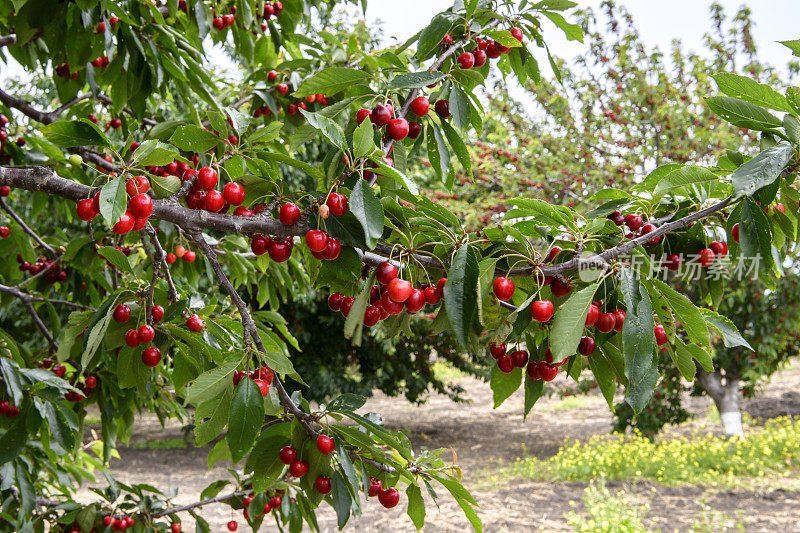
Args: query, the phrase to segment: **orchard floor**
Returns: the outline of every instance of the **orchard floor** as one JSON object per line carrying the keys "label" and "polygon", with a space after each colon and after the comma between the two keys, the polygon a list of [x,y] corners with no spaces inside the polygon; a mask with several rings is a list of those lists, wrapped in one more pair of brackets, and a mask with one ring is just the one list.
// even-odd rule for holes
{"label": "orchard floor", "polygon": [[[447,447],[455,450],[467,484],[480,505],[479,512],[487,532],[572,531],[565,516],[571,511],[582,512],[581,498],[587,483],[545,482],[509,479],[506,483],[489,482],[483,474],[498,464],[507,464],[528,453],[541,458],[552,456],[566,440],[585,440],[596,434],[608,434],[611,421],[610,411],[598,393],[582,398],[541,398],[525,422],[521,415],[522,398],[519,392],[495,411],[488,385],[470,378],[457,377],[471,403],[455,405],[445,396],[432,396],[427,404],[419,407],[378,394],[368,402],[365,410],[382,413],[386,426],[405,429],[415,447]],[[732,526],[743,525],[747,531],[800,531],[800,493],[793,482],[776,487],[719,488],[693,485],[676,487],[641,481],[636,483],[610,482],[606,485],[613,494],[623,490],[633,501],[650,503],[645,525],[661,531],[737,531]],[[197,500],[202,489],[215,479],[229,478],[223,464],[208,472],[205,461],[207,450],[184,446],[180,424],[162,429],[155,417],[139,419],[131,446],[118,449],[122,459],[112,461],[112,472],[124,483],[146,482],[161,488],[178,487],[177,505]],[[800,415],[800,365],[795,365],[775,376],[767,392],[755,401],[745,402],[745,410],[755,416]],[[365,504],[363,516],[350,524],[350,530],[360,532],[415,531],[402,503],[392,510],[384,510],[375,500]],[[455,501],[440,495],[440,509],[429,503],[424,532],[455,532],[472,531]],[[710,403],[705,399],[690,399],[691,410],[697,415],[692,421],[670,430],[684,435],[698,430],[719,431],[706,415]],[[227,506],[216,504],[203,509],[200,514],[212,524],[212,531],[226,531],[224,524],[235,516]],[[322,531],[337,531],[334,510],[323,504],[318,517]],[[265,531],[275,530],[274,526],[261,528]]]}

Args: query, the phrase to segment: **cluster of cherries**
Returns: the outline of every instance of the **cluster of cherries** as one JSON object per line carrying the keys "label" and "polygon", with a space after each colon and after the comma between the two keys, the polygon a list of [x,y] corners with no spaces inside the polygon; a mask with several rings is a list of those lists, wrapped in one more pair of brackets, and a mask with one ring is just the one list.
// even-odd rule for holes
{"label": "cluster of cherries", "polygon": [[[649,234],[658,228],[655,225],[650,223],[645,223],[644,217],[638,214],[630,213],[624,215],[619,211],[615,211],[606,216],[618,226],[625,225],[630,231],[624,237],[631,239]],[[661,235],[645,243],[648,245],[652,245],[656,244],[661,240]]]}
{"label": "cluster of cherries", "polygon": [[[130,329],[126,332],[125,341],[129,347],[134,348],[142,344],[147,344],[153,341],[155,334],[155,329],[150,324],[144,324],[135,329]],[[156,347],[150,347],[144,349],[141,354],[141,358],[144,364],[149,367],[154,367],[158,365],[161,359],[161,351]],[[124,324],[129,320],[131,315],[131,308],[124,304],[120,304],[113,310],[112,317],[117,323]],[[164,308],[159,305],[154,305],[151,309],[151,318],[153,323],[157,323],[163,318],[164,312]]]}
{"label": "cluster of cherries", "polygon": [[[71,402],[78,402],[83,400],[90,395],[98,384],[98,380],[96,376],[89,375],[84,378],[83,385],[73,382],[72,385],[79,389],[81,393],[73,391],[69,391],[64,395],[65,399]],[[56,364],[51,358],[45,358],[34,363],[38,368],[49,369],[55,375],[60,378],[64,377],[66,373],[66,367],[61,364]]]}
{"label": "cluster of cherries", "polygon": [[181,245],[176,245],[173,252],[167,253],[165,259],[168,264],[173,264],[176,260],[180,258],[189,263],[194,262],[196,258],[196,252],[187,249]]}
{"label": "cluster of cherries", "polygon": [[0,402],[0,416],[16,417],[19,413],[19,408],[9,402],[9,401],[4,400]]}
{"label": "cluster of cherries", "polygon": [[[191,169],[190,165],[181,161],[174,160],[166,165],[158,166],[154,166],[150,165],[145,167],[148,172],[156,176],[160,176],[164,177],[169,176],[175,176],[183,179],[184,174]],[[188,158],[193,165],[197,166],[199,163],[199,154],[194,154]],[[138,143],[133,143],[131,148],[132,153],[138,147]]]}
{"label": "cluster of cherries", "polygon": [[[116,531],[123,531],[132,527],[135,523],[134,517],[130,516],[123,516],[119,518],[110,515],[103,517],[103,525]],[[180,533],[181,529],[180,524],[176,524],[179,526],[177,532],[173,529],[173,533]]]}
{"label": "cluster of cherries", "polygon": [[[42,256],[37,257],[36,262],[32,263],[23,260],[21,254],[17,254],[17,261],[19,264],[19,270],[23,272],[28,272],[33,276],[44,270],[48,270],[45,279],[48,283],[53,284],[66,281],[68,276],[67,270],[60,267],[59,265],[51,266],[55,261]],[[0,236],[2,236],[2,228],[0,228]]]}
{"label": "cluster of cherries", "polygon": [[196,177],[196,181],[186,196],[186,204],[190,209],[207,211],[226,214],[231,205],[238,206],[233,214],[241,216],[250,216],[251,211],[241,206],[245,199],[245,191],[243,186],[236,182],[228,182],[223,188],[222,192],[216,190],[218,175],[216,171],[210,167],[205,166],[197,170],[189,169],[181,176],[182,182]]}
{"label": "cluster of cherries", "polygon": [[[139,175],[126,180],[126,191],[129,198],[127,208],[112,228],[113,233],[124,235],[132,231],[140,231],[145,225],[153,210],[152,198],[147,194],[150,189],[150,184],[147,177]],[[82,199],[77,202],[76,211],[79,218],[85,221],[92,221],[100,212],[100,190],[91,198]]]}
{"label": "cluster of cherries", "polygon": [[[4,151],[5,144],[8,139],[8,135],[7,126],[10,120],[4,115],[0,114],[0,152]],[[4,185],[0,190],[5,191],[5,195],[1,191],[0,193],[0,196],[8,196],[10,193],[10,187]],[[26,142],[25,138],[20,137],[14,142],[20,147],[25,146]]]}
{"label": "cluster of cherries", "polygon": [[[503,54],[507,53],[512,49],[492,40],[485,40],[480,37],[476,39],[476,49],[471,51],[461,53],[456,59],[462,69],[478,68],[484,65],[488,58],[493,59],[497,59]],[[523,41],[523,31],[518,26],[510,29],[512,36],[521,42]],[[453,43],[453,38],[447,33],[441,43],[448,46]]]}
{"label": "cluster of cherries", "polygon": [[235,387],[237,385],[246,377],[252,379],[259,389],[263,396],[267,395],[274,376],[273,370],[266,366],[262,366],[252,371],[234,371],[232,380]]}
{"label": "cluster of cherries", "polygon": [[[376,279],[380,284],[371,286],[369,304],[364,311],[363,324],[369,328],[392,315],[398,315],[405,311],[410,314],[417,314],[426,304],[437,305],[443,296],[443,291],[447,278],[441,278],[436,285],[429,285],[422,289],[413,287],[410,281],[398,278],[398,269],[391,262],[383,262],[377,266]],[[355,301],[355,297],[346,297],[339,293],[333,292],[328,299],[328,304],[331,310],[341,312],[343,316],[347,317]]]}

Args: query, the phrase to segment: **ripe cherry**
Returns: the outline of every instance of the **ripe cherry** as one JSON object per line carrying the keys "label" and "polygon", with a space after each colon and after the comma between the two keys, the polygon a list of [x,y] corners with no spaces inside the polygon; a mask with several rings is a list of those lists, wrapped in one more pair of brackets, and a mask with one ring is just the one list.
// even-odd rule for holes
{"label": "ripe cherry", "polygon": [[390,108],[385,104],[377,104],[373,109],[370,116],[372,123],[379,127],[385,126],[389,123],[392,118],[392,112]]}
{"label": "ripe cherry", "polygon": [[514,359],[509,355],[503,355],[497,358],[497,365],[501,372],[505,373],[509,373],[513,370],[514,366]]}
{"label": "ripe cherry", "polygon": [[404,302],[396,302],[393,300],[391,298],[388,291],[383,293],[381,300],[381,306],[385,311],[391,315],[399,315],[405,308]]}
{"label": "ripe cherry", "polygon": [[372,111],[368,109],[362,108],[361,108],[357,111],[356,116],[357,124],[361,124],[364,120],[371,117]]}
{"label": "ripe cherry", "polygon": [[388,509],[394,507],[398,504],[399,500],[399,493],[396,488],[392,488],[381,490],[378,495],[378,498],[382,506]]}
{"label": "ripe cherry", "polygon": [[396,302],[405,302],[411,294],[412,290],[412,284],[408,281],[397,278],[393,278],[389,283],[387,287],[387,293],[390,299]]}
{"label": "ripe cherry", "polygon": [[563,281],[559,278],[554,278],[550,286],[552,294],[557,297],[564,297],[569,293],[571,289],[571,285],[569,280]]}
{"label": "ripe cherry", "polygon": [[153,323],[157,323],[161,321],[164,315],[165,310],[164,310],[163,306],[159,305],[154,305],[151,309],[151,316]]}
{"label": "ripe cherry", "polygon": [[419,96],[411,102],[410,108],[413,113],[419,117],[425,117],[429,111],[430,104],[428,98],[424,96]]}
{"label": "ripe cherry", "polygon": [[514,362],[514,366],[520,368],[524,368],[527,364],[529,359],[529,355],[527,351],[523,350],[516,350],[510,354],[510,356]]}
{"label": "ripe cherry", "polygon": [[0,197],[6,197],[10,195],[11,190],[10,186],[3,186],[1,187],[0,188]]}
{"label": "ripe cherry", "polygon": [[504,343],[499,344],[499,345],[495,343],[491,343],[489,349],[490,353],[495,360],[502,356],[506,354],[506,344]]}
{"label": "ripe cherry", "polygon": [[341,309],[341,305],[344,298],[343,294],[337,293],[330,293],[328,300],[328,305],[331,310],[337,312]]}
{"label": "ripe cherry", "polygon": [[118,220],[112,228],[113,232],[122,235],[129,233],[132,230],[135,223],[135,217],[131,215],[132,214],[127,211],[121,215]]}
{"label": "ripe cherry", "polygon": [[640,229],[643,224],[643,220],[641,216],[636,214],[629,214],[624,215],[624,222],[627,227],[632,231],[636,231]]}
{"label": "ripe cherry", "polygon": [[710,266],[714,262],[715,256],[714,251],[708,248],[700,250],[698,254],[698,261],[702,267],[706,267]]}
{"label": "ripe cherry", "polygon": [[188,329],[193,332],[199,332],[203,330],[204,326],[204,322],[197,314],[193,314],[188,318],[187,318],[185,323],[187,328]]}
{"label": "ripe cherry", "polygon": [[301,215],[301,211],[297,205],[291,202],[287,202],[282,205],[279,211],[279,219],[281,223],[285,225],[290,226],[296,223],[299,219]]}
{"label": "ripe cherry", "polygon": [[177,260],[177,256],[173,253],[167,253],[165,259],[168,264],[172,264]]}
{"label": "ripe cherry", "polygon": [[363,324],[367,327],[372,327],[380,321],[381,317],[381,308],[376,305],[369,305],[365,310],[363,320]]}
{"label": "ripe cherry", "polygon": [[335,216],[342,216],[347,212],[348,206],[348,200],[345,195],[337,192],[332,192],[328,197],[325,204],[329,209],[331,214]]}
{"label": "ripe cherry", "polygon": [[294,477],[300,478],[306,474],[309,468],[309,464],[303,460],[296,460],[289,466],[289,474]]}
{"label": "ripe cherry", "polygon": [[398,274],[398,269],[394,265],[387,261],[380,263],[376,269],[376,279],[380,284],[386,285],[396,278]]}
{"label": "ripe cherry", "polygon": [[681,255],[677,253],[669,254],[664,262],[664,266],[671,271],[678,271],[682,263],[682,259]]}
{"label": "ripe cherry", "polygon": [[128,205],[128,208],[131,214],[136,218],[147,218],[152,214],[153,208],[152,199],[146,193],[139,193],[131,199]]}
{"label": "ripe cherry", "polygon": [[280,242],[273,241],[269,243],[268,252],[271,260],[279,263],[286,262],[290,258],[292,251],[292,244],[286,241]]}
{"label": "ripe cherry", "polygon": [[734,240],[738,245],[739,241],[739,223],[736,223],[732,228],[731,233]]}
{"label": "ripe cherry", "polygon": [[267,79],[271,82],[276,80],[278,76],[278,73],[274,70],[270,70],[267,75]]}
{"label": "ripe cherry", "polygon": [[276,509],[280,508],[282,501],[282,497],[280,496],[274,496],[269,500],[269,504],[272,509]]}
{"label": "ripe cherry", "polygon": [[282,95],[286,95],[288,92],[289,88],[287,84],[286,83],[282,83],[277,85],[277,91]]}
{"label": "ripe cherry", "polygon": [[171,531],[171,533],[181,533],[182,529],[182,528],[181,524],[177,522],[173,522],[170,527]]}
{"label": "ripe cherry", "polygon": [[474,65],[474,56],[468,52],[464,52],[457,57],[457,61],[462,69],[471,69]]}
{"label": "ripe cherry", "polygon": [[145,344],[150,342],[154,339],[155,331],[153,327],[145,324],[139,327],[137,333],[140,344]]}
{"label": "ripe cherry", "polygon": [[368,491],[368,496],[371,497],[377,496],[381,492],[382,488],[382,482],[376,478],[370,477],[369,479],[370,483]]}
{"label": "ripe cherry", "polygon": [[[640,236],[646,235],[656,230],[656,226],[648,223],[642,227],[640,232]],[[648,245],[652,245],[656,244],[660,241],[661,237],[660,235],[644,243]]]}
{"label": "ripe cherry", "polygon": [[94,376],[87,376],[85,380],[85,384],[87,388],[92,389],[96,387],[98,382],[97,378]]}
{"label": "ripe cherry", "polygon": [[431,305],[437,305],[441,298],[435,286],[432,285],[425,288],[424,291],[426,302]]}
{"label": "ripe cherry", "polygon": [[349,315],[351,309],[355,302],[355,297],[344,297],[340,307],[340,311],[345,318]]}
{"label": "ripe cherry", "polygon": [[253,381],[259,389],[263,397],[266,397],[268,394],[270,385],[265,380],[256,378],[257,379],[253,379]]}
{"label": "ripe cherry", "polygon": [[238,529],[238,525],[237,521],[233,520],[232,520],[227,523],[227,527],[229,531],[235,531]]}
{"label": "ripe cherry", "polygon": [[600,332],[607,333],[611,332],[614,328],[615,323],[614,314],[612,313],[600,313],[600,314],[596,323],[596,327]]}
{"label": "ripe cherry", "polygon": [[150,188],[150,184],[148,178],[144,176],[140,175],[131,178],[126,181],[126,191],[129,196],[133,197],[139,194],[148,192]]}
{"label": "ripe cherry", "polygon": [[200,168],[197,174],[197,185],[202,189],[206,191],[213,189],[216,185],[218,180],[218,176],[216,171],[209,167],[205,166]]}
{"label": "ripe cherry", "polygon": [[190,263],[195,261],[196,257],[196,253],[193,251],[189,250],[184,253],[182,260],[183,259],[185,261]]}
{"label": "ripe cherry", "polygon": [[592,337],[587,336],[583,336],[580,340],[578,347],[578,351],[581,355],[585,356],[589,356],[594,352],[596,343]]}
{"label": "ripe cherry", "polygon": [[332,489],[331,485],[331,481],[330,477],[320,476],[315,479],[315,489],[321,494],[326,495],[330,493]]}
{"label": "ripe cherry", "polygon": [[452,116],[449,110],[449,102],[446,100],[438,100],[434,106],[434,110],[439,117],[443,119],[447,119]]}
{"label": "ripe cherry", "polygon": [[413,315],[419,311],[424,307],[426,301],[424,291],[415,287],[405,301],[405,306],[408,313]]}
{"label": "ripe cherry", "polygon": [[205,201],[205,210],[212,212],[220,212],[224,208],[225,204],[225,199],[222,193],[216,190],[211,190],[206,194]]}
{"label": "ripe cherry", "polygon": [[598,308],[595,304],[591,304],[588,311],[585,323],[585,326],[591,326],[595,325],[599,318],[600,313]]}
{"label": "ripe cherry", "polygon": [[409,122],[404,118],[397,118],[389,121],[386,131],[387,134],[392,140],[399,141],[407,137],[409,133]]}
{"label": "ripe cherry", "polygon": [[440,297],[443,297],[444,295],[443,291],[447,281],[447,277],[443,277],[437,282],[436,289]]}
{"label": "ripe cherry", "polygon": [[218,30],[222,30],[225,26],[225,24],[222,18],[221,17],[217,17],[213,19],[212,24],[214,28]]}
{"label": "ripe cherry", "polygon": [[542,323],[548,321],[553,315],[554,311],[554,307],[551,301],[547,300],[540,300],[532,303],[531,308],[531,314],[534,319]]}
{"label": "ripe cherry", "polygon": [[521,28],[517,27],[510,28],[510,32],[514,38],[515,38],[521,42],[523,41],[523,32]]}
{"label": "ripe cherry", "polygon": [[559,366],[555,365],[545,364],[540,366],[539,370],[542,381],[548,382],[552,381],[557,375]]}
{"label": "ripe cherry", "polygon": [[559,246],[555,246],[551,248],[545,261],[548,262],[553,262],[562,250]]}
{"label": "ripe cherry", "polygon": [[421,132],[421,124],[416,122],[411,121],[410,123],[409,121],[409,138],[413,139],[417,139],[419,135]]}
{"label": "ripe cherry", "polygon": [[515,285],[513,281],[503,277],[494,278],[493,285],[493,291],[497,298],[502,301],[506,301],[510,300],[514,293],[515,289]]}
{"label": "ripe cherry", "polygon": [[98,215],[98,211],[95,209],[93,199],[82,199],[77,202],[76,210],[78,217],[82,220],[87,221],[91,221]]}
{"label": "ripe cherry", "polygon": [[324,455],[328,455],[334,451],[335,447],[335,443],[334,439],[328,436],[324,435],[319,435],[316,440],[316,445],[319,452]]}
{"label": "ripe cherry", "polygon": [[251,250],[254,254],[258,256],[263,255],[267,253],[268,249],[271,239],[261,234],[257,234],[252,237],[251,242]]}
{"label": "ripe cherry", "polygon": [[10,234],[10,230],[11,229],[6,226],[0,226],[0,238],[7,238]]}
{"label": "ripe cherry", "polygon": [[624,310],[617,309],[614,313],[614,330],[618,332],[622,332],[623,331],[626,314]]}
{"label": "ripe cherry", "polygon": [[129,329],[126,333],[125,337],[125,341],[128,346],[133,348],[138,346],[140,342],[137,329]]}
{"label": "ripe cherry", "polygon": [[279,458],[284,464],[289,465],[296,461],[298,453],[296,449],[290,446],[284,446],[279,453]]}
{"label": "ripe cherry", "polygon": [[328,234],[321,230],[309,230],[306,234],[305,238],[306,244],[311,252],[321,252],[326,249],[328,242]]}
{"label": "ripe cherry", "polygon": [[656,342],[659,347],[664,345],[667,341],[667,337],[666,332],[664,326],[659,324],[654,327],[654,333]]}
{"label": "ripe cherry", "polygon": [[123,323],[127,322],[131,314],[131,310],[128,306],[123,304],[116,305],[116,307],[112,315],[113,319],[118,323]]}
{"label": "ripe cherry", "polygon": [[709,244],[709,248],[715,253],[715,256],[723,257],[728,254],[728,249],[727,244],[723,241],[714,241]]}
{"label": "ripe cherry", "polygon": [[159,349],[155,347],[145,348],[141,354],[141,358],[144,364],[149,367],[154,367],[158,365],[161,359],[161,354]]}
{"label": "ripe cherry", "polygon": [[135,218],[134,227],[133,225],[132,231],[140,231],[144,228],[147,223],[148,219],[146,218]]}
{"label": "ripe cherry", "polygon": [[325,250],[322,251],[323,259],[331,261],[337,259],[341,251],[341,245],[339,240],[335,237],[329,236],[327,244]]}
{"label": "ripe cherry", "polygon": [[474,68],[480,68],[486,63],[487,59],[487,53],[483,50],[477,49],[471,52],[473,58],[474,64]]}

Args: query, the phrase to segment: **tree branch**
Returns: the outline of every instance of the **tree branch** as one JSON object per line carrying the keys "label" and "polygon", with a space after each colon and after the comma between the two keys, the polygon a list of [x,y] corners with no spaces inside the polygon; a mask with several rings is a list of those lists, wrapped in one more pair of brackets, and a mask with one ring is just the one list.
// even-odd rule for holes
{"label": "tree branch", "polygon": [[161,272],[168,285],[168,296],[171,302],[175,302],[179,299],[166,259],[167,254],[161,245],[156,232],[150,222],[147,222],[144,229],[147,233],[154,247],[156,259],[159,263]]}
{"label": "tree branch", "polygon": [[154,518],[158,518],[190,510],[213,503],[224,502],[237,497],[245,496],[252,491],[238,491],[223,496],[219,496],[181,506],[173,507],[151,515]]}
{"label": "tree branch", "polygon": [[30,236],[42,247],[48,251],[53,256],[57,255],[56,251],[39,237],[37,233],[32,230],[7,204],[1,197],[0,200],[0,208],[7,212],[22,228]]}

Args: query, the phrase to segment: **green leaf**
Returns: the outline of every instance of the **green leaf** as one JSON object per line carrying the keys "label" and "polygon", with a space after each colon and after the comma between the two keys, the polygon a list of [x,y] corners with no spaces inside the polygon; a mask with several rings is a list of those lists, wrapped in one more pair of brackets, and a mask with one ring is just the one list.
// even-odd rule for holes
{"label": "green leaf", "polygon": [[688,381],[693,381],[696,373],[696,366],[691,354],[688,350],[686,345],[682,340],[678,338],[675,343],[675,348],[674,353],[670,351],[671,358],[683,377]]}
{"label": "green leaf", "polygon": [[704,318],[699,309],[684,295],[680,293],[662,281],[657,279],[648,280],[658,291],[666,301],[681,323],[691,342],[700,344],[710,349],[711,345],[710,335]]}
{"label": "green leaf", "polygon": [[243,458],[252,447],[264,421],[264,400],[259,388],[252,379],[242,379],[238,385],[230,408],[228,426],[228,430],[225,436],[231,455],[234,464]]}
{"label": "green leaf", "polygon": [[377,174],[391,178],[401,184],[408,189],[410,193],[416,196],[419,194],[419,190],[415,182],[406,175],[395,168],[387,165],[383,160],[375,156],[370,156],[369,159],[375,163],[379,167],[373,171]]}
{"label": "green leaf", "polygon": [[439,13],[434,17],[429,25],[420,32],[417,47],[417,58],[424,59],[430,56],[430,55],[439,44],[451,28],[453,21],[452,15],[445,13]]}
{"label": "green leaf", "polygon": [[364,313],[369,303],[371,291],[377,271],[373,269],[369,277],[366,281],[362,290],[356,298],[345,321],[344,332],[345,337],[349,339],[352,338],[358,326],[363,324]]}
{"label": "green leaf", "polygon": [[100,207],[100,212],[108,227],[113,227],[127,208],[127,195],[125,187],[125,181],[122,176],[118,176],[107,183],[101,188],[99,201]]}
{"label": "green leaf", "polygon": [[243,113],[232,107],[227,107],[223,109],[228,116],[234,130],[239,137],[245,133],[246,133],[251,121],[250,116]]}
{"label": "green leaf", "polygon": [[444,302],[449,322],[459,342],[464,349],[468,348],[468,338],[476,308],[477,300],[477,288],[479,271],[476,253],[470,245],[463,245],[457,251],[450,268],[444,290]]}
{"label": "green leaf", "polygon": [[471,109],[469,101],[465,94],[459,87],[454,85],[451,89],[449,97],[449,109],[452,115],[453,122],[457,128],[464,130],[470,125],[471,115]]}
{"label": "green leaf", "polygon": [[636,414],[640,413],[653,394],[658,375],[655,347],[653,311],[648,293],[633,269],[625,268],[620,271],[620,286],[627,308],[623,331],[623,348],[625,359],[625,374],[628,380],[626,399]]}
{"label": "green leaf", "polygon": [[788,41],[778,41],[782,44],[788,48],[793,52],[793,55],[800,57],[800,40],[794,40]]}
{"label": "green leaf", "polygon": [[364,231],[365,238],[368,248],[374,248],[378,240],[383,235],[384,221],[384,215],[382,205],[379,200],[375,197],[371,187],[367,184],[366,180],[358,179],[350,196],[349,203],[350,210],[360,223]]}
{"label": "green leaf", "polygon": [[175,176],[170,175],[166,176],[152,176],[150,179],[151,186],[156,197],[159,198],[165,198],[173,194],[179,190],[181,185],[180,179]]}
{"label": "green leaf", "polygon": [[596,350],[593,354],[588,357],[588,364],[603,395],[610,409],[614,410],[614,397],[616,390],[616,377],[613,368],[600,351]]}
{"label": "green leaf", "polygon": [[181,150],[201,153],[210,150],[220,143],[221,139],[209,131],[194,125],[187,125],[178,127],[170,138],[169,141]]}
{"label": "green leaf", "polygon": [[203,401],[206,401],[216,397],[232,384],[232,375],[234,371],[244,359],[245,353],[229,358],[219,366],[200,375],[191,386],[188,390],[185,398],[187,402],[196,405]]}
{"label": "green leaf", "polygon": [[122,252],[111,246],[104,246],[97,250],[98,255],[104,258],[111,263],[118,269],[128,273],[133,274],[134,272],[127,257]]}
{"label": "green leaf", "polygon": [[9,426],[4,434],[0,438],[0,465],[7,463],[19,455],[23,448],[28,438],[28,432],[26,426],[26,416],[17,416],[13,424]]}
{"label": "green leaf", "polygon": [[773,130],[782,126],[782,121],[763,108],[754,104],[739,99],[726,96],[707,97],[706,101],[711,109],[718,115],[732,124],[739,127],[761,131]]}
{"label": "green leaf", "polygon": [[81,357],[81,365],[84,370],[88,369],[94,355],[104,339],[106,330],[111,319],[112,312],[112,308],[117,302],[120,294],[114,293],[107,298],[98,308],[91,322],[87,328],[87,333],[84,337],[83,353]]}
{"label": "green leaf", "polygon": [[789,142],[781,141],[773,147],[763,151],[737,168],[731,175],[734,191],[734,196],[739,197],[743,195],[753,195],[757,190],[774,182],[791,159],[795,151],[794,147]]}
{"label": "green leaf", "polygon": [[467,176],[472,177],[472,163],[470,155],[466,145],[460,134],[446,121],[442,121],[442,127],[446,137],[450,145],[453,149]]}
{"label": "green leaf", "polygon": [[343,129],[336,122],[320,114],[311,112],[301,109],[301,113],[305,116],[309,124],[317,130],[332,144],[344,152],[348,149]]}
{"label": "green leaf", "polygon": [[582,29],[579,25],[567,22],[562,15],[553,12],[543,11],[542,14],[546,16],[558,27],[563,31],[568,41],[576,40],[575,41],[583,42],[583,33]]}
{"label": "green leaf", "polygon": [[331,479],[332,491],[332,503],[337,516],[337,522],[339,529],[343,528],[349,520],[352,500],[346,483],[339,471],[335,471]]}
{"label": "green leaf", "polygon": [[80,120],[62,121],[52,123],[39,128],[46,139],[60,147],[67,148],[82,146],[111,146],[110,142],[102,131],[93,123],[86,119],[78,119]]}
{"label": "green leaf", "polygon": [[522,43],[513,36],[509,30],[504,30],[493,28],[489,28],[484,30],[483,29],[483,34],[491,38],[506,47],[521,47]]}
{"label": "green leaf", "polygon": [[295,168],[304,172],[311,177],[318,181],[325,181],[325,174],[321,171],[308,163],[300,161],[282,153],[274,152],[262,152],[260,155],[268,159],[277,161]]}
{"label": "green leaf", "polygon": [[426,513],[425,506],[419,486],[415,485],[409,485],[406,490],[406,494],[408,501],[407,513],[418,531],[423,527]]}
{"label": "green leaf", "polygon": [[704,308],[700,308],[701,313],[708,324],[720,333],[723,339],[724,347],[731,348],[741,346],[753,351],[755,350],[745,339],[738,330],[736,326],[729,318],[725,317],[710,309]]}
{"label": "green leaf", "polygon": [[557,363],[576,353],[577,348],[584,330],[587,315],[595,293],[599,285],[599,281],[574,294],[564,303],[560,306],[555,314],[553,325],[550,333],[553,362]]}
{"label": "green leaf", "polygon": [[761,271],[769,271],[773,263],[772,248],[772,233],[770,223],[760,206],[752,198],[748,197],[741,203],[740,218],[739,241],[743,256],[753,261],[757,260]]}
{"label": "green leaf", "polygon": [[524,414],[524,419],[528,415],[533,406],[542,395],[544,390],[544,380],[532,380],[526,373],[524,377],[525,385]]}
{"label": "green leaf", "polygon": [[353,137],[353,155],[356,161],[373,152],[376,148],[374,142],[373,133],[373,125],[369,120],[365,120],[354,130]]}
{"label": "green leaf", "polygon": [[397,76],[389,83],[388,88],[391,91],[402,89],[423,88],[438,82],[445,78],[445,74],[440,72],[423,71],[421,72],[414,72],[404,73]]}
{"label": "green leaf", "polygon": [[142,143],[133,154],[132,161],[132,165],[144,166],[151,165],[160,166],[168,164],[174,160],[179,155],[177,150],[173,147],[153,139],[142,141]]}
{"label": "green leaf", "polygon": [[496,364],[492,364],[490,384],[493,394],[494,408],[498,407],[519,388],[522,381],[522,369],[516,367],[509,373],[502,372]]}
{"label": "green leaf", "polygon": [[450,156],[441,134],[438,128],[432,124],[428,124],[426,139],[428,157],[434,170],[440,179],[443,179],[448,173],[450,166]]}
{"label": "green leaf", "polygon": [[305,79],[300,86],[293,94],[296,98],[300,98],[314,94],[322,94],[330,97],[339,92],[355,86],[365,85],[365,81],[372,76],[364,70],[340,67],[328,67]]}
{"label": "green leaf", "polygon": [[750,78],[732,73],[719,73],[712,76],[718,85],[720,91],[729,96],[737,98],[768,108],[789,113],[794,112],[785,97],[768,85],[759,83]]}
{"label": "green leaf", "polygon": [[719,178],[713,173],[704,167],[692,166],[684,166],[676,169],[662,177],[656,186],[653,195],[660,196],[674,189],[694,185],[719,181]]}

